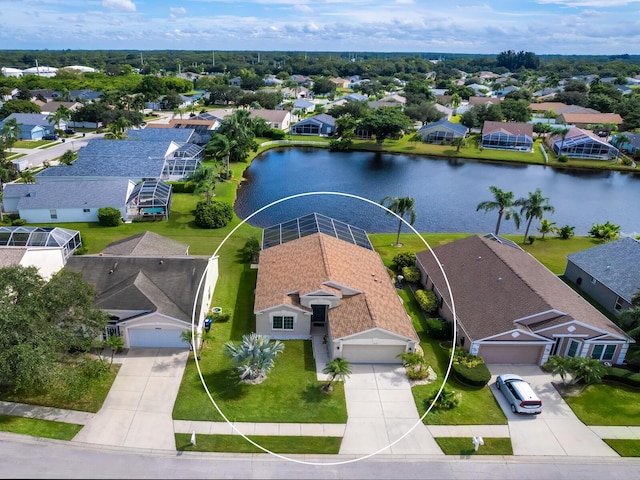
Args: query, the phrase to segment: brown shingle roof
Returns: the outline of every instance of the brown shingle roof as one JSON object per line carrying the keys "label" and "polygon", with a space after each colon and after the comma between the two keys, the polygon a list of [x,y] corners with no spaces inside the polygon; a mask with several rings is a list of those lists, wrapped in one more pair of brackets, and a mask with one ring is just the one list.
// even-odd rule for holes
{"label": "brown shingle roof", "polygon": [[285,110],[275,110],[259,109],[257,110],[252,110],[250,114],[250,118],[262,118],[269,122],[275,122],[282,123],[290,113]]}
{"label": "brown shingle roof", "polygon": [[255,313],[283,304],[289,304],[307,310],[299,305],[299,298],[291,294],[301,295],[322,289],[328,290],[326,283],[333,287],[341,287],[343,296],[339,306],[329,310],[329,319],[332,338],[340,338],[377,327],[417,340],[417,336],[391,281],[386,269],[377,253],[324,234],[318,233],[263,250],[260,257],[254,309]]}
{"label": "brown shingle roof", "polygon": [[562,113],[561,116],[566,123],[575,124],[603,124],[610,123],[618,125],[623,124],[623,119],[619,114],[613,113]]}
{"label": "brown shingle roof", "polygon": [[533,125],[527,123],[513,122],[485,121],[483,126],[482,135],[485,135],[501,131],[511,135],[518,135],[522,134],[531,137],[533,136]]}
{"label": "brown shingle roof", "polygon": [[564,103],[560,102],[540,102],[538,103],[530,103],[529,108],[534,112],[544,112],[552,110],[557,114],[559,111],[568,106]]}
{"label": "brown shingle roof", "polygon": [[[451,286],[457,316],[471,340],[478,340],[518,328],[535,332],[540,327],[534,324],[528,327],[513,322],[517,319],[554,309],[567,314],[543,323],[545,327],[573,319],[621,337],[626,337],[622,331],[555,275],[529,254],[520,249],[478,236],[472,236],[461,240],[435,247],[433,251],[442,265]],[[446,301],[451,301],[443,277],[430,251],[418,252],[417,257],[439,289]]]}
{"label": "brown shingle roof", "polygon": [[471,96],[468,100],[469,105],[480,105],[495,104],[499,104],[502,100],[501,98],[491,97],[487,97]]}

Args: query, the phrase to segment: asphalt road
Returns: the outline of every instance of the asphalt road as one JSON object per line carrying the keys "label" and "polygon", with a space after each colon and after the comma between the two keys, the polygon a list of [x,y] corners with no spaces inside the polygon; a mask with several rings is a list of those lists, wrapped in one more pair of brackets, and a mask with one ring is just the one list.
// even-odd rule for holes
{"label": "asphalt road", "polygon": [[322,463],[322,465],[307,465],[264,455],[172,453],[116,448],[71,445],[65,442],[0,433],[0,478],[177,478],[310,479],[361,479],[365,478],[404,479],[546,479],[562,480],[589,479],[626,480],[639,478],[640,459],[589,457],[497,457],[445,458],[413,455],[381,456],[342,465],[330,465],[331,462],[342,462],[350,456],[294,457],[299,460]]}

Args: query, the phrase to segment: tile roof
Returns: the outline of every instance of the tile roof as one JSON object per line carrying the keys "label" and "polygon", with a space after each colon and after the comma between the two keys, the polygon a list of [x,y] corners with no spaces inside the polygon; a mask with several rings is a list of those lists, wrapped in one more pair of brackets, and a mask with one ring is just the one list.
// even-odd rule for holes
{"label": "tile roof", "polygon": [[532,102],[529,106],[530,109],[535,112],[542,111],[552,111],[557,114],[559,110],[560,110],[568,106],[564,103],[560,102]]}
{"label": "tile roof", "polygon": [[120,256],[172,256],[187,255],[189,246],[185,244],[149,231],[129,237],[109,244],[102,252],[103,255]]}
{"label": "tile roof", "polygon": [[640,291],[640,241],[630,237],[626,237],[610,242],[568,255],[567,259],[629,302],[634,294]]}
{"label": "tile roof", "polygon": [[[330,286],[343,290],[341,304],[328,312],[332,338],[337,339],[377,327],[417,341],[417,336],[386,269],[377,253],[321,233],[317,233],[261,251],[254,308],[255,313],[283,304],[288,304],[304,309],[299,303],[299,296]],[[351,294],[354,290],[361,293]]]}
{"label": "tile roof", "polygon": [[[529,326],[513,323],[518,319],[554,309],[566,314],[545,322],[545,326],[576,320],[603,330],[619,337],[627,338],[622,331],[560,279],[529,254],[518,248],[478,236],[472,236],[437,247],[432,250],[442,265],[452,290],[457,316],[471,340],[479,340],[518,328],[534,332],[537,328],[535,324]],[[418,260],[439,289],[446,301],[450,301],[450,296],[439,268],[430,251],[426,250],[417,254]]]}

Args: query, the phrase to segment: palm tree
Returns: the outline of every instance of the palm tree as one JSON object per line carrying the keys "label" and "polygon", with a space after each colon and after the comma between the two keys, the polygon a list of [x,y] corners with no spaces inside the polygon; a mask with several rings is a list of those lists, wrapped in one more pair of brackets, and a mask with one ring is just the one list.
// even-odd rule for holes
{"label": "palm tree", "polygon": [[399,240],[404,216],[409,215],[410,225],[414,224],[416,219],[415,204],[415,199],[411,197],[400,197],[386,196],[381,201],[381,205],[385,206],[386,208],[400,217],[395,246],[401,246]]}
{"label": "palm tree", "polygon": [[252,333],[243,335],[241,342],[237,345],[230,341],[224,344],[223,349],[224,353],[236,363],[240,376],[241,380],[255,380],[264,379],[275,363],[276,356],[284,350],[284,344],[277,340],[272,342],[268,336]]}
{"label": "palm tree", "polygon": [[546,234],[555,232],[556,230],[556,222],[552,222],[546,219],[542,219],[544,220],[541,220],[541,224],[538,230],[542,235],[541,239],[544,239]]}
{"label": "palm tree", "polygon": [[215,174],[214,170],[201,165],[187,177],[188,181],[197,183],[194,192],[195,193],[205,195],[207,205],[211,205],[211,199],[213,196],[213,192],[215,188]]}
{"label": "palm tree", "polygon": [[24,183],[31,184],[35,183],[35,176],[32,172],[28,170],[24,170],[19,174]]}
{"label": "palm tree", "polygon": [[181,331],[180,336],[181,340],[184,342],[189,344],[189,348],[190,350],[194,350],[194,345],[192,341],[192,332],[189,328],[189,330],[185,330]]}
{"label": "palm tree", "polygon": [[455,146],[456,148],[456,152],[459,152],[461,148],[462,147],[466,146],[466,139],[463,137],[456,137],[451,141],[451,145]]}
{"label": "palm tree", "polygon": [[544,366],[550,372],[552,376],[558,375],[562,380],[563,384],[567,384],[566,377],[570,372],[571,370],[570,361],[571,360],[569,357],[565,357],[558,355],[553,355],[555,356],[550,356]]}
{"label": "palm tree", "polygon": [[111,364],[113,364],[114,356],[116,352],[121,350],[124,346],[124,342],[123,338],[117,335],[109,335],[104,342],[104,345],[111,350]]}
{"label": "palm tree", "polygon": [[543,197],[541,191],[539,188],[534,191],[529,193],[527,198],[522,198],[514,202],[514,206],[521,206],[520,215],[524,214],[527,221],[527,225],[524,236],[524,242],[526,242],[530,226],[534,218],[540,220],[541,220],[546,212],[554,213],[555,209],[554,207],[548,204],[548,197]]}
{"label": "palm tree", "polygon": [[332,391],[333,389],[332,383],[336,380],[343,381],[350,376],[352,372],[350,367],[350,363],[345,359],[340,357],[334,359],[327,363],[322,372],[329,376],[329,383],[323,386],[323,390],[328,391]]}
{"label": "palm tree", "polygon": [[498,218],[494,234],[498,236],[503,214],[506,220],[513,219],[517,229],[520,225],[520,217],[518,213],[511,208],[514,204],[514,194],[510,191],[506,192],[494,186],[490,186],[489,190],[493,193],[494,199],[490,201],[486,201],[482,202],[477,205],[476,211],[482,210],[486,213],[493,210],[498,210]]}
{"label": "palm tree", "polygon": [[229,164],[229,160],[232,143],[227,136],[217,133],[212,135],[210,140],[205,147],[205,151],[213,156],[216,160],[225,159],[225,179],[230,178]]}
{"label": "palm tree", "polygon": [[564,126],[562,127],[558,127],[551,131],[555,134],[556,134],[560,135],[562,140],[561,143],[559,150],[557,153],[558,156],[562,155],[563,153],[564,144],[566,137],[570,130],[568,127]]}
{"label": "palm tree", "polygon": [[623,310],[620,314],[620,325],[624,328],[628,335],[632,337],[637,339],[640,335],[640,305],[636,305],[632,304],[630,308]]}

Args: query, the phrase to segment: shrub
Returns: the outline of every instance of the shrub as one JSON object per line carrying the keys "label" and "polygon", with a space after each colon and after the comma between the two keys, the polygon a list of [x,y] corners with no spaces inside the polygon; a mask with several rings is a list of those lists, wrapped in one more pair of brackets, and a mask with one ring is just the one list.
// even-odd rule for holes
{"label": "shrub", "polygon": [[613,224],[608,221],[603,224],[593,224],[589,232],[589,236],[593,237],[597,239],[601,239],[606,241],[611,240],[618,238],[620,233],[621,227],[618,225]]}
{"label": "shrub", "polygon": [[404,278],[406,280],[409,282],[416,283],[420,281],[420,272],[418,268],[414,266],[404,266],[401,271]]}
{"label": "shrub", "polygon": [[196,183],[187,181],[188,182],[165,182],[172,186],[173,193],[194,193],[196,187]]}
{"label": "shrub", "polygon": [[268,134],[268,138],[270,138],[274,140],[281,140],[285,138],[287,133],[280,129],[272,128]]}
{"label": "shrub", "polygon": [[415,253],[406,252],[402,252],[397,254],[393,257],[391,266],[394,271],[399,272],[405,267],[411,266],[415,266],[416,258]]}
{"label": "shrub", "polygon": [[[455,347],[453,354],[453,365],[457,364],[462,365],[468,368],[472,368],[485,362],[481,357],[474,355],[460,347]],[[449,354],[451,354],[451,350],[449,350]]]}
{"label": "shrub", "polygon": [[461,398],[461,394],[457,393],[446,385],[441,392],[440,396],[437,396],[438,392],[437,390],[428,398],[425,405],[427,408],[432,404],[434,404],[434,408],[439,409],[451,409],[456,407],[459,405]]}
{"label": "shrub", "polygon": [[230,205],[217,201],[213,201],[208,206],[206,202],[199,202],[196,209],[195,220],[196,225],[201,228],[221,228],[227,225],[233,217],[233,211]]}
{"label": "shrub", "polygon": [[99,224],[103,226],[109,226],[111,227],[118,226],[122,223],[122,219],[121,212],[117,208],[111,207],[106,207],[98,209],[98,216]]}
{"label": "shrub", "polygon": [[26,224],[27,223],[26,219],[23,219],[19,218],[11,221],[11,225],[14,226],[22,226]]}
{"label": "shrub", "polygon": [[635,387],[640,387],[640,373],[636,373],[632,371],[621,368],[613,367],[608,367],[603,379],[609,381],[613,381],[621,383],[627,385]]}
{"label": "shrub", "polygon": [[248,238],[240,252],[240,256],[245,263],[253,262],[257,260],[260,249],[260,245],[259,240],[255,237]]}
{"label": "shrub", "polygon": [[213,323],[225,323],[229,321],[231,317],[232,316],[228,313],[214,313],[209,316],[209,318],[211,318]]}
{"label": "shrub", "polygon": [[420,290],[416,290],[415,297],[422,310],[426,312],[432,312],[436,310],[437,306],[437,300],[434,292],[430,291]]}
{"label": "shrub", "polygon": [[573,237],[575,228],[574,226],[565,225],[565,226],[558,228],[556,231],[557,236],[561,238],[562,239],[569,239]]}
{"label": "shrub", "polygon": [[450,322],[440,318],[428,318],[426,321],[426,329],[428,334],[432,337],[436,339],[452,339],[452,330]]}
{"label": "shrub", "polygon": [[558,157],[558,161],[562,163],[565,163],[569,161],[569,157],[566,155],[561,155]]}
{"label": "shrub", "polygon": [[466,365],[454,363],[452,367],[453,374],[456,379],[462,383],[465,384],[476,387],[483,387],[491,380],[491,374],[486,364],[480,363],[472,367],[467,367]]}

